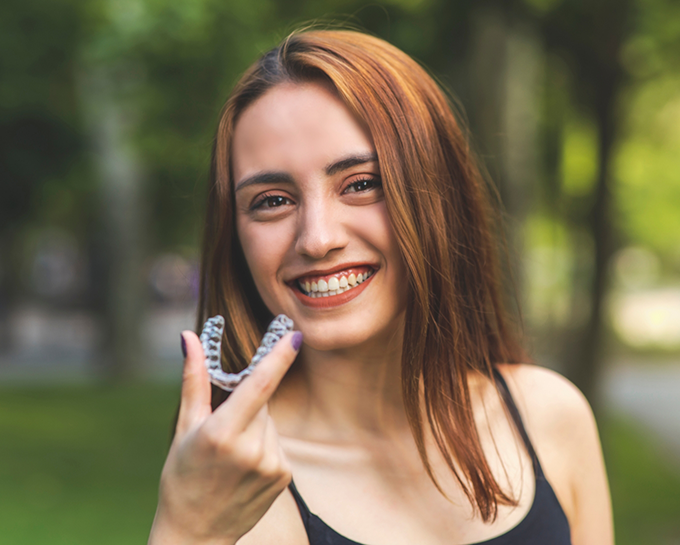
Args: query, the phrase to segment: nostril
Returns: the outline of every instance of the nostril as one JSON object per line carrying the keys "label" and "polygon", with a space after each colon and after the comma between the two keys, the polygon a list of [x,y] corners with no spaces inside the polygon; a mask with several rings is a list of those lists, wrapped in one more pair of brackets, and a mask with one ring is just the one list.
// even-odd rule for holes
{"label": "nostril", "polygon": [[322,226],[317,223],[315,227],[309,227],[300,232],[295,245],[295,248],[298,254],[305,255],[315,259],[321,259],[325,257],[334,250],[345,248],[347,241],[343,229],[333,228]]}

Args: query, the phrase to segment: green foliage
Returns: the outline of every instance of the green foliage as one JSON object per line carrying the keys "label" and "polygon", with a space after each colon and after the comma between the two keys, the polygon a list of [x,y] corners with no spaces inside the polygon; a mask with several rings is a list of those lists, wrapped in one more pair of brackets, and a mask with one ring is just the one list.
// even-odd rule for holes
{"label": "green foliage", "polygon": [[[77,128],[77,100],[75,96],[72,66],[77,53],[82,26],[76,3],[66,0],[58,0],[51,2],[8,0],[0,5],[0,128],[0,236],[3,229],[19,226],[29,216],[36,217],[39,213],[35,206],[35,199],[43,185],[55,179],[67,176],[74,164],[79,162],[82,152],[82,137]],[[75,213],[75,208],[67,203],[61,202],[70,215]]]}
{"label": "green foliage", "polygon": [[676,73],[665,73],[660,76],[639,83],[631,89],[626,101],[630,113],[626,120],[626,128],[615,159],[616,194],[620,215],[619,228],[631,242],[649,247],[662,256],[672,256],[680,250],[680,78]]}
{"label": "green foliage", "polygon": [[577,116],[569,116],[564,128],[563,156],[561,177],[563,182],[562,189],[565,197],[583,197],[592,193],[598,168],[597,145],[597,136],[595,128],[590,120],[581,118]]}
{"label": "green foliage", "polygon": [[567,325],[572,318],[570,294],[572,289],[573,275],[572,267],[574,250],[571,235],[564,225],[551,215],[537,215],[530,216],[525,225],[525,238],[528,248],[524,256],[524,266],[525,282],[532,287],[526,291],[524,310],[532,326],[553,327]]}

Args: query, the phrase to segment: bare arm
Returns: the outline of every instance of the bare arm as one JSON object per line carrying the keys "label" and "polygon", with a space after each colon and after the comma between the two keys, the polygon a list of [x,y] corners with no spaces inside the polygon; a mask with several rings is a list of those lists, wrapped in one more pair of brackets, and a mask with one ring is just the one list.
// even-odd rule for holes
{"label": "bare arm", "polygon": [[570,454],[572,479],[573,502],[570,519],[573,545],[607,545],[614,544],[613,521],[609,488],[597,426],[591,409],[583,394],[570,385],[573,390],[574,399],[570,409],[570,421],[563,432],[564,444]]}
{"label": "bare arm", "polygon": [[501,370],[509,379],[509,383],[548,480],[551,484],[569,520],[573,545],[613,545],[614,541],[612,510],[607,478],[597,426],[591,408],[582,393],[571,383],[563,377],[549,370],[529,365],[505,365]]}

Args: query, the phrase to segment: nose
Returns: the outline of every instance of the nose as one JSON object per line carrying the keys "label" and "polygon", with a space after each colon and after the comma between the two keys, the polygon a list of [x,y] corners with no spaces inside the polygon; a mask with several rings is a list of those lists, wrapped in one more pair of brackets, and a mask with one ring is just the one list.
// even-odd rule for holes
{"label": "nose", "polygon": [[306,256],[316,260],[322,259],[335,250],[339,250],[345,247],[348,241],[347,231],[344,226],[338,210],[328,203],[317,201],[307,203],[301,207],[298,218],[297,235],[295,249],[298,254]]}

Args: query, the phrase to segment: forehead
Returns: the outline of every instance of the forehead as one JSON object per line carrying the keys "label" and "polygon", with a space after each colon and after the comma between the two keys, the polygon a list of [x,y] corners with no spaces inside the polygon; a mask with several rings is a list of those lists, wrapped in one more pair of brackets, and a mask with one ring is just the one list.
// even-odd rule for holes
{"label": "forehead", "polygon": [[232,167],[235,180],[266,170],[284,171],[301,176],[320,170],[337,158],[351,154],[372,152],[374,148],[369,134],[337,96],[333,89],[323,83],[306,83],[300,84],[286,83],[274,87],[248,107],[241,115],[236,125],[232,145]]}

